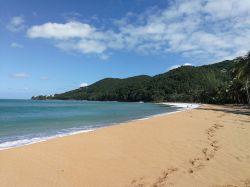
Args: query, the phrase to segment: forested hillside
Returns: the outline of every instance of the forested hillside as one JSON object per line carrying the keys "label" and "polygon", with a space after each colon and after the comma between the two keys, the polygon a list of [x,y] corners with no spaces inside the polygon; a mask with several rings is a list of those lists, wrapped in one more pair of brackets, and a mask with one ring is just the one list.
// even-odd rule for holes
{"label": "forested hillside", "polygon": [[124,79],[112,78],[107,78],[99,81],[89,86],[81,88],[60,94],[55,94],[54,97],[50,96],[42,96],[32,97],[32,99],[58,99],[65,100],[69,99],[82,100],[115,101],[133,101],[156,102],[167,101],[190,102],[217,103],[247,103],[247,92],[249,88],[245,86],[244,81],[237,77],[236,67],[240,58],[244,65],[250,59],[247,57],[240,57],[235,60],[222,62],[214,64],[196,67],[192,66],[183,66],[152,77],[144,75],[132,77]]}

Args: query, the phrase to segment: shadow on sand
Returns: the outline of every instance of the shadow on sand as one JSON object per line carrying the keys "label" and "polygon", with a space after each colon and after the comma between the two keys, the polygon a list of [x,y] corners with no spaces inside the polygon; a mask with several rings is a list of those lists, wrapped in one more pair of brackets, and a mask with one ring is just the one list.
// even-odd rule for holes
{"label": "shadow on sand", "polygon": [[196,109],[201,110],[210,110],[215,111],[228,113],[235,114],[245,115],[250,116],[250,107],[245,105],[222,105],[222,108],[215,108],[201,107]]}

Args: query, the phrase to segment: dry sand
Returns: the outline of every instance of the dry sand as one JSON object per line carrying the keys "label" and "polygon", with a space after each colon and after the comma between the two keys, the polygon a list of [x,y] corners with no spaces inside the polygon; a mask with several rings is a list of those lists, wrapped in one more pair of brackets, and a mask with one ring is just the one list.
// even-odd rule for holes
{"label": "dry sand", "polygon": [[202,107],[182,112],[119,125],[107,128],[103,128],[92,132],[74,135],[12,149],[0,151],[0,187],[54,187],[70,187],[99,186],[103,187],[136,186],[180,186],[184,187],[191,186],[214,186],[218,187],[227,186],[250,187],[250,110],[229,106],[221,106],[203,105]]}

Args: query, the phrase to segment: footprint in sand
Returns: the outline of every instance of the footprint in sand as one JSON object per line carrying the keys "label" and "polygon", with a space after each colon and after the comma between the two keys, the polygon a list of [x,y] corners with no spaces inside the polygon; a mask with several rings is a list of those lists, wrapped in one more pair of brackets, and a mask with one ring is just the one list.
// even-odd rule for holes
{"label": "footprint in sand", "polygon": [[[204,167],[205,165],[204,163],[211,160],[215,156],[215,152],[220,148],[218,140],[216,140],[215,136],[217,130],[223,128],[221,127],[225,127],[223,125],[215,124],[206,130],[207,138],[209,142],[209,148],[203,148],[202,151],[203,157],[199,157],[192,159],[189,160],[190,166],[189,170],[188,168],[188,173],[191,174],[200,169]],[[171,168],[164,171],[163,171],[161,176],[151,185],[148,186],[157,187],[166,186],[169,176],[173,173],[179,170],[177,169],[179,168]],[[138,180],[135,180],[135,179],[131,181],[130,186],[137,187],[142,187],[147,186],[149,185],[142,181],[143,178],[142,178]]]}
{"label": "footprint in sand", "polygon": [[215,124],[214,123],[213,128],[218,129],[222,128],[223,127],[225,126],[223,125]]}
{"label": "footprint in sand", "polygon": [[221,127],[225,127],[223,125],[215,124],[206,130],[207,138],[209,142],[209,148],[203,148],[202,151],[203,156],[202,158],[198,158],[190,159],[189,162],[191,165],[192,166],[188,169],[188,173],[192,174],[193,173],[197,170],[200,169],[205,166],[204,163],[206,161],[210,161],[215,156],[215,152],[219,150],[220,147],[219,144],[218,140],[215,138],[216,132],[217,130],[223,128]]}
{"label": "footprint in sand", "polygon": [[214,151],[209,151],[209,149],[208,148],[204,148],[202,151],[203,154],[206,161],[210,161],[214,156]]}
{"label": "footprint in sand", "polygon": [[191,159],[189,162],[191,165],[192,166],[188,169],[188,173],[193,174],[191,173],[195,173],[193,172],[196,171],[204,167],[205,165],[203,163],[203,159],[201,158],[193,158],[195,159]]}
{"label": "footprint in sand", "polygon": [[198,169],[199,169],[204,166],[202,163],[202,159],[200,158],[197,158],[193,159],[189,161],[193,168]]}
{"label": "footprint in sand", "polygon": [[162,176],[159,177],[156,182],[152,184],[152,187],[156,187],[165,186],[167,182],[167,180],[169,176],[170,175],[179,170],[177,169],[179,168],[171,168],[167,169],[168,170],[162,172]]}
{"label": "footprint in sand", "polygon": [[244,187],[250,187],[250,179],[248,179],[244,181]]}
{"label": "footprint in sand", "polygon": [[146,184],[141,181],[138,181],[134,179],[135,180],[132,180],[129,186],[129,187],[133,186],[134,187],[144,187]]}
{"label": "footprint in sand", "polygon": [[130,184],[129,187],[132,187],[130,186],[135,187],[143,187],[147,184],[143,182],[144,177],[141,177],[141,178],[137,180],[133,179]]}
{"label": "footprint in sand", "polygon": [[162,172],[160,177],[158,177],[156,181],[152,184],[147,183],[144,181],[145,177],[142,177],[139,179],[138,180],[134,179],[131,181],[130,185],[127,186],[132,187],[130,186],[135,187],[143,187],[147,186],[156,187],[166,186],[167,181],[169,176],[173,174],[174,172],[178,171],[178,168],[170,168],[166,170],[165,170]]}
{"label": "footprint in sand", "polygon": [[216,185],[213,187],[250,187],[250,181],[248,178],[247,180],[241,181],[242,185],[238,186],[230,184],[222,185]]}

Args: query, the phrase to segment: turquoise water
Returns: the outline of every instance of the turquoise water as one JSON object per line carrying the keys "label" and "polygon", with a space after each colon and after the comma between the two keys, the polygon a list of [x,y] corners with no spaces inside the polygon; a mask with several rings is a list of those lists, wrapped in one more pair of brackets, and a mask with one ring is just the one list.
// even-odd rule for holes
{"label": "turquoise water", "polygon": [[3,149],[37,142],[55,137],[63,136],[83,131],[87,131],[101,127],[136,119],[144,118],[150,116],[158,114],[176,111],[178,108],[164,105],[145,103],[132,103],[110,102],[79,101],[44,101],[22,100],[0,100],[0,149]]}

